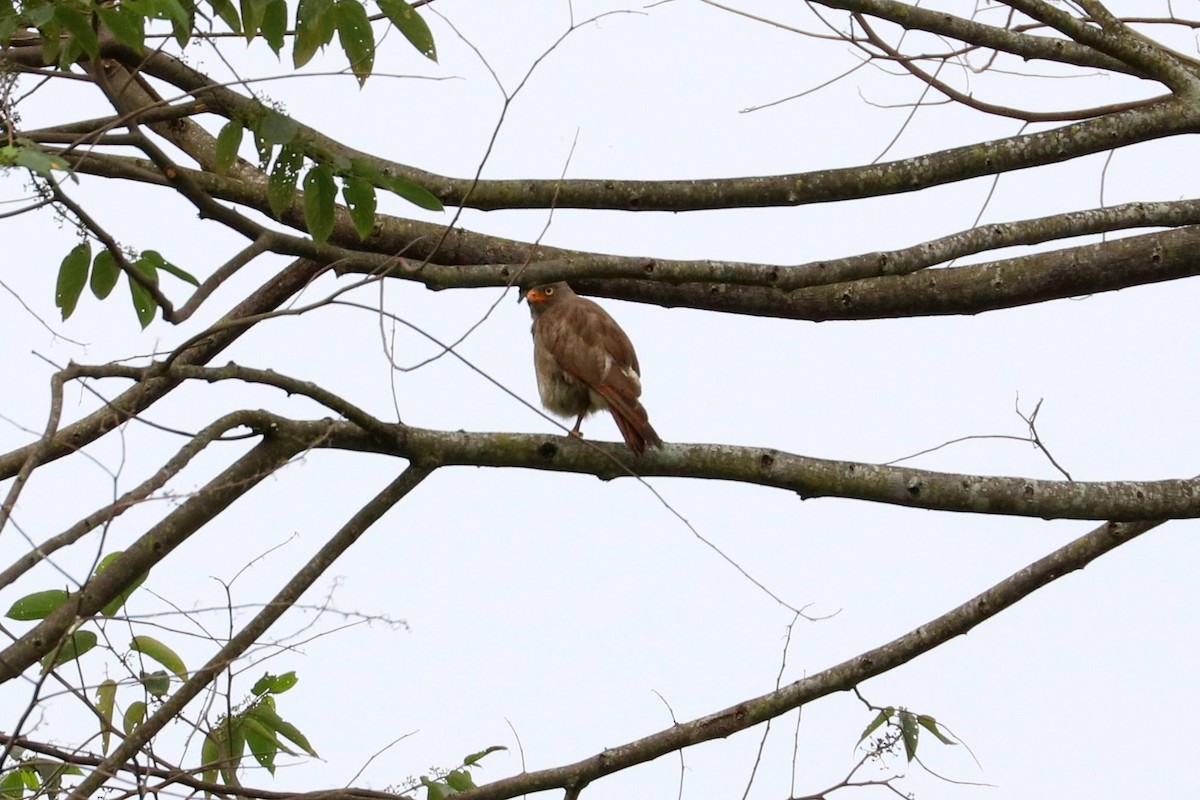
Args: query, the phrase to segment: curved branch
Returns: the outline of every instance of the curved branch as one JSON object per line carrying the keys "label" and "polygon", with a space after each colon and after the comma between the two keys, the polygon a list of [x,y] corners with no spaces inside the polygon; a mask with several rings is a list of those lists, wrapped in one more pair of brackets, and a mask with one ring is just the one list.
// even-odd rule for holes
{"label": "curved branch", "polygon": [[889,44],[861,15],[856,15],[863,30],[872,44],[880,49],[890,59],[895,62],[923,83],[957,103],[983,113],[1030,122],[1060,122],[1081,120],[1121,111],[1143,107],[1167,100],[1170,95],[1161,95],[1150,98],[1068,111],[1039,112],[985,102],[956,89],[917,65],[918,57],[908,56]]}
{"label": "curved branch", "polygon": [[1037,59],[1084,67],[1090,67],[1117,72],[1137,74],[1132,67],[1123,61],[1076,42],[1024,33],[966,19],[938,10],[923,8],[914,4],[897,0],[812,0],[817,4],[830,8],[866,14],[895,24],[907,30],[921,30],[983,48],[1009,53],[1025,59]]}
{"label": "curved branch", "polygon": [[1101,19],[1101,27],[1096,27],[1042,0],[1002,0],[1005,4],[1036,20],[1056,29],[1076,42],[1121,61],[1142,77],[1152,77],[1176,92],[1194,95],[1200,88],[1200,78],[1168,52],[1137,36],[1131,35],[1127,28],[1098,3],[1080,0],[1088,14]]}

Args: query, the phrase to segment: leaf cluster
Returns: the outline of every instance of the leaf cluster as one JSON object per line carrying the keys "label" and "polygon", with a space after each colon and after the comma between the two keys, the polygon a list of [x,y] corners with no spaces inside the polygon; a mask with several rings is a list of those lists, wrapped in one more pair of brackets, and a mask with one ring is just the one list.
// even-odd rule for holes
{"label": "leaf cluster", "polygon": [[306,737],[296,726],[282,718],[278,713],[276,697],[291,689],[298,680],[294,671],[278,675],[265,674],[253,687],[253,696],[246,707],[238,713],[221,717],[206,735],[202,748],[202,777],[209,783],[220,781],[230,786],[239,786],[236,774],[248,750],[258,764],[273,775],[275,771],[275,760],[280,751],[289,755],[297,755],[288,742],[314,758],[318,756]]}
{"label": "leaf cluster", "polygon": [[65,776],[78,776],[84,774],[78,767],[48,758],[27,753],[20,746],[14,746],[11,752],[16,758],[16,765],[0,774],[0,797],[4,800],[21,800],[25,797],[55,797],[62,788],[62,781]]}
{"label": "leaf cluster", "polygon": [[469,770],[478,767],[483,758],[494,752],[507,750],[505,746],[494,745],[466,756],[458,767],[442,772],[433,778],[422,774],[416,784],[425,788],[427,793],[427,800],[443,800],[451,796],[477,787]]}
{"label": "leaf cluster", "polygon": [[89,285],[95,297],[103,301],[112,291],[124,270],[135,312],[142,328],[147,327],[154,317],[159,305],[147,284],[157,287],[160,272],[164,272],[197,287],[200,283],[193,275],[168,261],[156,249],[127,254],[110,248],[102,249],[93,256],[90,243],[85,240],[72,248],[61,262],[57,280],[55,301],[64,321],[73,314],[85,287]]}
{"label": "leaf cluster", "polygon": [[[159,21],[169,24],[177,45],[185,48],[194,37],[205,35],[197,20],[205,21],[211,30],[218,20],[227,30],[244,35],[248,43],[260,36],[277,56],[281,54],[289,35],[295,40],[292,51],[294,67],[301,68],[336,37],[360,86],[370,76],[374,63],[376,37],[366,7],[358,0],[299,0],[293,20],[294,28],[289,32],[287,0],[240,0],[238,7],[230,0],[207,0],[205,10],[189,0],[123,0],[118,4],[93,0],[0,0],[0,45],[8,46],[21,31],[36,30],[40,35],[44,62],[67,69],[82,58],[97,59],[101,52],[102,32],[110,33],[115,41],[140,53],[144,50],[147,25]],[[437,61],[435,42],[426,23],[406,0],[376,0],[379,11],[424,57]]]}
{"label": "leaf cluster", "polygon": [[898,741],[902,743],[906,760],[910,762],[914,759],[917,753],[920,732],[922,728],[932,734],[942,743],[948,745],[958,744],[940,730],[937,720],[932,716],[924,714],[916,714],[906,709],[889,706],[880,710],[864,730],[858,741],[860,745],[885,724],[899,731]]}

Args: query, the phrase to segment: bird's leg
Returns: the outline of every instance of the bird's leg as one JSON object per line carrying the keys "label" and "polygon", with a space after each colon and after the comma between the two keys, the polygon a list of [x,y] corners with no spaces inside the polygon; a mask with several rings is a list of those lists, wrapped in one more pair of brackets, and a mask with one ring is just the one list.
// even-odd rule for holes
{"label": "bird's leg", "polygon": [[582,434],[580,428],[583,419],[586,413],[586,412],[579,415],[575,424],[571,431],[569,431],[568,435],[575,438],[582,438]]}

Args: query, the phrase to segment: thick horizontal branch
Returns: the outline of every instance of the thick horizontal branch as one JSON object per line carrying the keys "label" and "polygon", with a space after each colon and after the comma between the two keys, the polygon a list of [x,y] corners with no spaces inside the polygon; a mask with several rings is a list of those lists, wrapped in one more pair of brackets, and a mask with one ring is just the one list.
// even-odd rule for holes
{"label": "thick horizontal branch", "polygon": [[764,288],[716,284],[671,286],[645,281],[572,281],[576,289],[582,293],[678,307],[815,321],[880,319],[917,316],[968,315],[1200,275],[1200,227],[1189,227],[969,266],[924,271],[784,292]]}
{"label": "thick horizontal branch", "polygon": [[920,509],[1058,519],[1130,521],[1200,517],[1200,478],[1151,481],[1075,482],[946,473],[902,467],[812,458],[771,449],[717,444],[670,444],[637,458],[621,445],[551,435],[437,431],[396,424],[385,425],[394,432],[390,441],[347,422],[295,421],[273,416],[275,429],[291,438],[316,441],[314,446],[389,454],[429,466],[515,467],[592,475],[607,480],[623,477],[677,477],[741,482],[793,491],[803,499],[830,497],[870,501]]}
{"label": "thick horizontal branch", "polygon": [[[1200,130],[1200,112],[1190,103],[1167,101],[1150,106],[1122,111],[1051,130],[944,150],[888,163],[783,175],[674,181],[597,180],[470,180],[442,176],[357,151],[302,124],[296,140],[317,151],[344,158],[364,160],[386,174],[399,175],[424,185],[446,204],[487,210],[569,208],[663,211],[792,206],[880,196],[914,191],[978,177],[1050,164],[1147,141]],[[225,115],[261,113],[255,103],[162,52],[143,58],[116,48],[112,54],[122,58],[130,69],[139,69],[194,95]]]}
{"label": "thick horizontal branch", "polygon": [[[390,275],[436,288],[524,285],[567,277],[583,293],[675,307],[807,320],[868,319],[978,313],[1192,276],[1200,273],[1200,230],[1189,227],[964,267],[918,272],[931,264],[996,248],[1148,225],[1177,225],[1198,221],[1196,201],[1170,203],[1135,203],[1016,222],[987,225],[901,250],[867,254],[791,267],[741,262],[675,260],[587,253],[531,244],[456,229],[441,239],[442,226],[380,215],[375,231],[361,244],[346,211],[339,206],[332,240],[345,248],[357,247],[379,253],[405,253]],[[188,174],[214,198],[266,209],[265,187],[191,170]],[[147,179],[140,159],[90,154],[76,163],[79,171],[138,180]],[[377,257],[358,263],[347,257],[340,266],[341,271],[373,273],[380,269]],[[303,215],[298,199],[282,218],[300,224]],[[882,277],[837,283],[863,274]],[[431,256],[441,263],[421,263]]]}

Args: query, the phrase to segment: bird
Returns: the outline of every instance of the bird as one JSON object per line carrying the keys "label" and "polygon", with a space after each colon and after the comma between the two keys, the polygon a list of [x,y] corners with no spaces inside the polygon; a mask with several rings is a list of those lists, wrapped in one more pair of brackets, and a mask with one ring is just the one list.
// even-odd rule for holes
{"label": "bird", "polygon": [[541,401],[549,411],[564,417],[578,416],[569,436],[583,438],[580,429],[583,418],[594,411],[606,409],[611,413],[628,447],[637,455],[642,455],[647,446],[661,447],[663,442],[649,422],[647,412],[640,402],[641,380],[639,363],[630,339],[608,313],[596,303],[576,294],[565,281],[532,287],[525,294],[533,319],[534,362]]}

